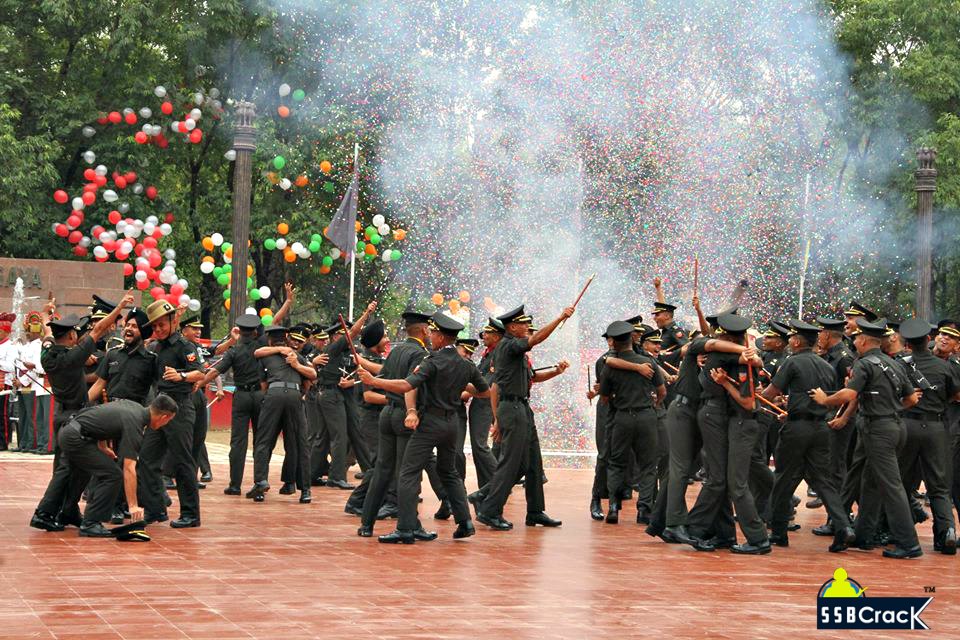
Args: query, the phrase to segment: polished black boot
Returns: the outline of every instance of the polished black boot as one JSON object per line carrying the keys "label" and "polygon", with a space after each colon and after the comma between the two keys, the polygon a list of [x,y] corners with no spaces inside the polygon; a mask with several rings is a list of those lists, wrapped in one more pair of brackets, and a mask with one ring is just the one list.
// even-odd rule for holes
{"label": "polished black boot", "polygon": [[590,508],[590,512],[592,520],[600,521],[604,519],[604,512],[603,514],[601,499],[596,497],[591,499]]}
{"label": "polished black boot", "polygon": [[608,511],[606,517],[606,523],[611,524],[617,524],[619,521],[619,516],[620,506],[617,500],[610,500],[608,507]]}

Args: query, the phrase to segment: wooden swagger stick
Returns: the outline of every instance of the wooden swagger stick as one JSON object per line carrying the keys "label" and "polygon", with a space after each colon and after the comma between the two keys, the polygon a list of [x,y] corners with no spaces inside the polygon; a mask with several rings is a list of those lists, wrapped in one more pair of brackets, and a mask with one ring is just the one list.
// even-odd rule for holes
{"label": "wooden swagger stick", "polygon": [[[572,306],[575,309],[594,279],[597,273],[593,273],[588,279]],[[557,329],[562,328],[565,323],[566,317],[558,324]]]}

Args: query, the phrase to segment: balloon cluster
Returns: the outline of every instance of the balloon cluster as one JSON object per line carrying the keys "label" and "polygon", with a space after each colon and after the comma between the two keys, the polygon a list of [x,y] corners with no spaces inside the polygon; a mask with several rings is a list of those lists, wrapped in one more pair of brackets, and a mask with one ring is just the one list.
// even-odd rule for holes
{"label": "balloon cluster", "polygon": [[[286,98],[289,96],[294,103],[300,103],[305,99],[306,95],[304,90],[300,89],[292,90],[290,84],[284,83],[279,86],[278,91],[280,98]],[[290,107],[282,103],[277,109],[278,114],[280,118],[286,118],[291,115],[291,111]]]}
{"label": "balloon cluster", "polygon": [[438,307],[446,305],[452,314],[459,316],[466,312],[469,314],[469,309],[468,305],[471,299],[470,293],[465,290],[461,290],[458,294],[447,299],[442,293],[438,292],[434,293],[431,297],[431,302]]}
{"label": "balloon cluster", "polygon": [[395,262],[401,260],[402,254],[399,250],[386,248],[381,246],[385,238],[389,238],[392,230],[393,238],[397,241],[403,241],[406,236],[406,231],[402,229],[391,229],[390,225],[386,223],[385,217],[381,214],[375,214],[372,219],[372,224],[364,228],[358,221],[357,226],[357,232],[363,231],[363,239],[358,241],[356,247],[357,255],[362,255],[365,261],[372,261],[378,256],[378,252],[383,262]]}
{"label": "balloon cluster", "polygon": [[[210,253],[201,257],[200,269],[201,273],[211,275],[224,289],[222,293],[225,309],[230,309],[233,247],[231,243],[225,241],[224,237],[219,231],[203,238],[201,242],[203,249]],[[248,263],[246,285],[248,298],[253,301],[268,299],[272,293],[268,286],[255,287],[255,274],[253,266]],[[272,325],[272,311],[268,308],[264,308],[259,312],[264,326]],[[219,254],[222,264],[217,265],[217,254]],[[254,309],[247,309],[248,313],[259,313]]]}

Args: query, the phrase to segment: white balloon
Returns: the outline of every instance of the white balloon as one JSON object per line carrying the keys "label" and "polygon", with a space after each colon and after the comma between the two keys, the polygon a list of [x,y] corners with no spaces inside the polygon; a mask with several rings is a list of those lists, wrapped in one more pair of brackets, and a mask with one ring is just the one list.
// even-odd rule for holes
{"label": "white balloon", "polygon": [[382,257],[382,261],[385,262],[390,262],[391,258],[391,252],[389,251],[385,251],[381,253]]}
{"label": "white balloon", "polygon": [[232,263],[232,258],[225,255],[223,257],[225,263],[229,264]]}
{"label": "white balloon", "polygon": [[208,261],[200,263],[200,271],[205,274],[209,274],[213,272],[214,268],[215,268],[214,263]]}
{"label": "white balloon", "polygon": [[177,265],[176,261],[172,259],[167,259],[165,263],[165,268],[169,268],[173,274],[175,272]]}
{"label": "white balloon", "polygon": [[[175,249],[171,248],[167,248],[164,252],[164,256],[169,260],[174,260],[176,257],[176,253]],[[150,216],[147,221],[152,224],[156,225],[158,219],[154,216]]]}
{"label": "white balloon", "polygon": [[133,109],[129,107],[122,109],[122,114],[125,116],[130,113],[133,113]]}
{"label": "white balloon", "polygon": [[79,242],[79,246],[84,247],[89,247],[91,244],[91,238],[87,236],[83,236]]}
{"label": "white balloon", "polygon": [[143,231],[147,236],[152,235],[155,230],[155,225],[154,225],[150,223],[147,223],[143,225]]}
{"label": "white balloon", "polygon": [[159,85],[154,88],[154,93],[158,98],[162,98],[166,96],[167,92],[166,87]]}
{"label": "white balloon", "polygon": [[218,88],[214,87],[210,89],[208,93],[209,97],[214,99],[219,97],[220,96],[220,92]]}
{"label": "white balloon", "polygon": [[152,110],[148,107],[142,107],[139,111],[140,117],[144,119],[149,119],[152,115]]}
{"label": "white balloon", "polygon": [[284,190],[288,190],[292,185],[291,181],[287,178],[284,178],[280,180],[279,186]]}
{"label": "white balloon", "polygon": [[149,123],[144,123],[141,128],[142,131],[147,135],[151,135],[152,127],[153,126]]}
{"label": "white balloon", "polygon": [[202,111],[198,108],[193,108],[190,112],[190,118],[194,120],[195,121],[200,119],[202,115]]}
{"label": "white balloon", "polygon": [[130,209],[130,205],[128,203],[124,202],[125,203],[120,203],[118,206],[118,210],[121,214],[125,214],[124,215],[128,213]]}
{"label": "white balloon", "polygon": [[187,289],[189,284],[187,280],[183,278],[178,278],[177,283],[178,284],[185,290]]}
{"label": "white balloon", "polygon": [[171,225],[167,223],[163,223],[159,227],[163,236],[168,236],[172,231],[172,227]]}
{"label": "white balloon", "polygon": [[136,259],[136,266],[137,270],[149,268],[149,260],[141,256]]}
{"label": "white balloon", "polygon": [[93,253],[96,257],[103,258],[107,257],[108,253],[106,249],[102,246],[98,246],[93,248]]}
{"label": "white balloon", "polygon": [[148,276],[146,272],[142,270],[137,270],[134,274],[135,280],[140,281],[142,281],[147,280]]}
{"label": "white balloon", "polygon": [[60,223],[52,223],[51,226],[51,231],[56,234],[56,230],[59,224]]}
{"label": "white balloon", "polygon": [[180,305],[189,305],[189,303],[191,299],[189,295],[185,294],[181,294],[181,296],[179,296],[178,301]]}
{"label": "white balloon", "polygon": [[276,241],[276,248],[281,251],[287,248],[287,243],[286,239],[282,238],[278,238]]}
{"label": "white balloon", "polygon": [[386,237],[390,232],[390,227],[388,224],[384,223],[378,227],[378,232],[381,236]]}
{"label": "white balloon", "polygon": [[133,185],[132,190],[135,195],[140,195],[144,190],[143,185],[138,182]]}
{"label": "white balloon", "polygon": [[297,254],[301,253],[303,248],[304,248],[302,243],[298,241],[295,241],[291,246],[292,251]]}
{"label": "white balloon", "polygon": [[73,198],[71,203],[73,210],[83,210],[85,205],[81,197]]}
{"label": "white balloon", "polygon": [[271,290],[268,286],[264,285],[264,286],[259,287],[259,291],[261,299],[265,299],[269,298],[271,294]]}
{"label": "white balloon", "polygon": [[373,226],[378,227],[385,223],[385,217],[381,214],[376,214],[373,218]]}
{"label": "white balloon", "polygon": [[200,310],[201,304],[199,300],[195,299],[189,299],[188,306],[189,310],[196,312]]}
{"label": "white balloon", "polygon": [[175,122],[171,122],[170,127],[171,131],[175,133],[179,133],[179,122],[177,121],[173,121]]}
{"label": "white balloon", "polygon": [[133,249],[133,245],[130,241],[125,241],[121,243],[121,252],[129,254]]}
{"label": "white balloon", "polygon": [[105,165],[101,164],[95,168],[95,173],[100,176],[106,176],[108,171],[107,167]]}
{"label": "white balloon", "polygon": [[87,125],[82,128],[81,132],[84,137],[88,138],[92,138],[96,134],[96,130],[91,126]]}
{"label": "white balloon", "polygon": [[257,310],[253,307],[247,307],[245,310],[245,314],[251,315],[258,315],[258,314]]}
{"label": "white balloon", "polygon": [[279,96],[284,97],[291,93],[291,89],[290,84],[284,83],[279,86]]}
{"label": "white balloon", "polygon": [[93,164],[96,159],[96,154],[91,150],[86,150],[82,155],[84,161],[88,164]]}
{"label": "white balloon", "polygon": [[201,105],[204,101],[204,97],[202,93],[198,92],[194,94],[194,103],[198,105]]}
{"label": "white balloon", "polygon": [[224,236],[217,231],[210,236],[214,246],[221,246],[224,241]]}
{"label": "white balloon", "polygon": [[143,220],[137,219],[133,221],[133,225],[137,228],[141,230],[143,229],[145,224]]}
{"label": "white balloon", "polygon": [[185,126],[186,127],[188,131],[192,131],[196,126],[196,122],[195,120],[191,118],[187,118],[184,122]]}
{"label": "white balloon", "polygon": [[235,150],[232,149],[227,151],[224,155],[224,156],[227,160],[232,162],[236,160],[236,155],[237,155]]}
{"label": "white balloon", "polygon": [[211,104],[213,108],[217,111],[222,111],[222,103],[218,100],[213,100]]}
{"label": "white balloon", "polygon": [[335,247],[329,251],[329,256],[335,260],[339,259],[341,256],[341,251],[339,248]]}

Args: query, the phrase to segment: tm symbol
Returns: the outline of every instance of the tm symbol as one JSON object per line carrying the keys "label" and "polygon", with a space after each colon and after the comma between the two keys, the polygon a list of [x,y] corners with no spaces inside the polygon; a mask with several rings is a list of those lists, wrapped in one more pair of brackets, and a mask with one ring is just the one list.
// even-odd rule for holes
{"label": "tm symbol", "polygon": [[935,593],[936,591],[936,587],[934,586],[924,586],[924,593]]}

